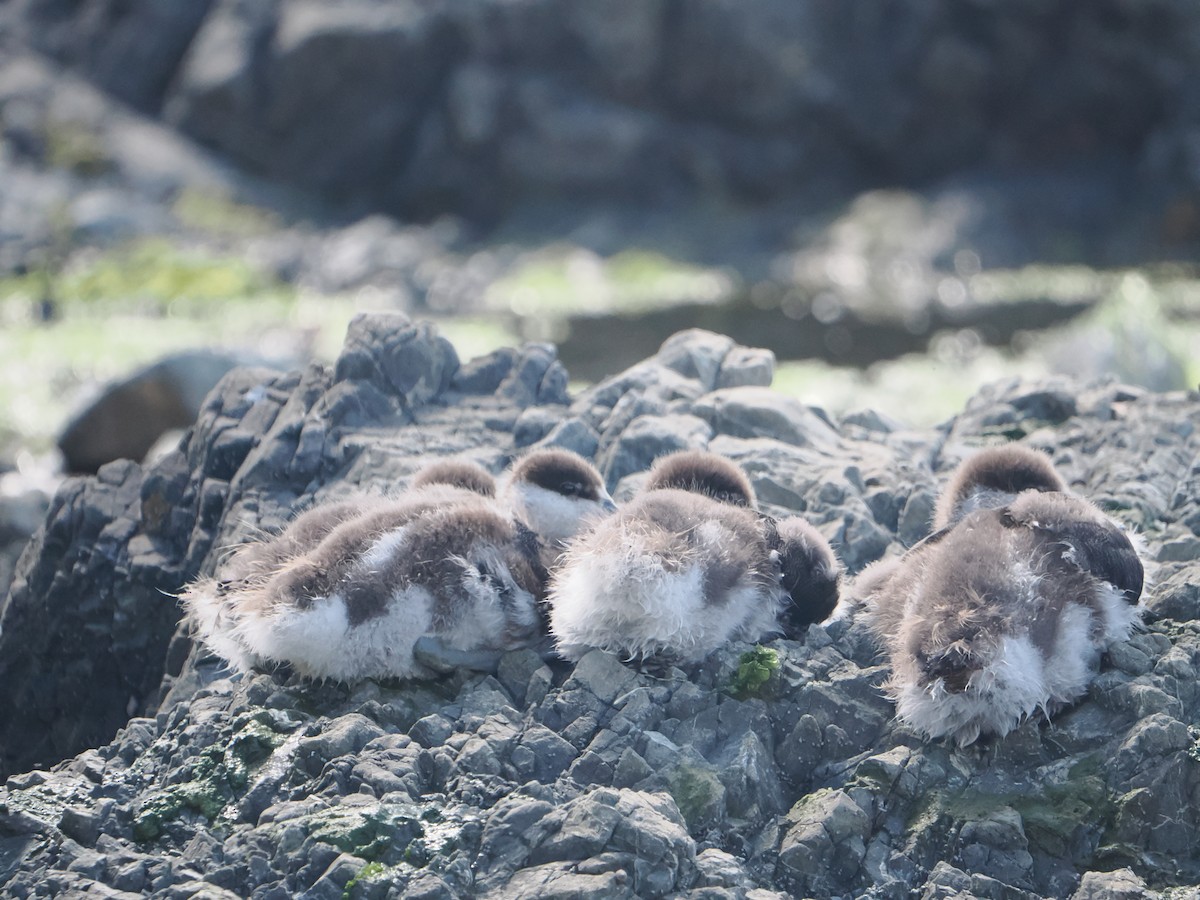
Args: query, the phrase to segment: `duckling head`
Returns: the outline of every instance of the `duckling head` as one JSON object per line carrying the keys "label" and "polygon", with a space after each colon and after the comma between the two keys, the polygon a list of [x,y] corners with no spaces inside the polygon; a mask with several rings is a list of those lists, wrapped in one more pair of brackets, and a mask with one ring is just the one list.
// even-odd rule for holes
{"label": "duckling head", "polygon": [[1066,492],[1067,486],[1046,455],[1017,443],[983,449],[959,465],[940,496],[934,520],[935,531],[957,522],[975,509],[1001,507],[1023,491],[1052,492]]}
{"label": "duckling head", "polygon": [[477,463],[463,459],[448,459],[437,461],[426,466],[415,474],[410,485],[411,489],[415,490],[432,485],[445,485],[463,489],[487,498],[494,498],[496,494],[496,481],[494,476]]}
{"label": "duckling head", "polygon": [[780,615],[780,623],[787,638],[800,639],[809,625],[824,620],[832,613],[838,602],[840,583],[840,565],[828,542],[811,524],[799,517],[793,516],[776,521],[777,544],[774,550],[778,557],[781,586],[787,597]]}
{"label": "duckling head", "polygon": [[756,495],[748,478],[741,468],[727,458],[711,452],[702,450],[682,450],[660,457],[652,466],[644,490],[677,489],[704,495],[721,502],[753,509],[757,508]]}
{"label": "duckling head", "polygon": [[536,450],[520,458],[514,463],[501,492],[500,500],[508,505],[512,512],[547,545],[559,548],[576,535],[617,509],[605,486],[602,476],[591,463],[579,455],[563,449],[548,448]]}

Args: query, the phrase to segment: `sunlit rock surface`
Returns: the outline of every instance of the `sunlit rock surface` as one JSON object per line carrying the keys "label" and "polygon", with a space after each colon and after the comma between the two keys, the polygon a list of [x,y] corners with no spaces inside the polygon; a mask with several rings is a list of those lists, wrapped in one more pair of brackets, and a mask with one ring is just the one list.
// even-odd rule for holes
{"label": "sunlit rock surface", "polygon": [[[65,485],[21,564],[0,621],[0,750],[8,782],[0,794],[0,892],[16,897],[95,892],[191,897],[752,897],[818,896],[1137,897],[1200,884],[1200,693],[1195,684],[1200,651],[1200,397],[1070,381],[994,384],[938,429],[906,429],[902,407],[834,418],[768,392],[771,360],[704,331],[676,335],[652,358],[572,399],[552,347],[535,345],[465,364],[434,330],[399,317],[359,318],[336,365],[289,375],[236,369],[214,391],[181,450],[147,469],[123,463]],[[213,571],[229,546],[282,525],[297,507],[362,489],[396,487],[428,458],[462,452],[495,469],[523,447],[543,442],[590,447],[619,498],[633,493],[652,454],[684,443],[724,452],[744,466],[768,512],[802,511],[831,541],[852,572],[921,538],[945,475],[973,447],[1010,438],[1048,451],[1071,485],[1146,537],[1151,572],[1146,629],[1113,651],[1084,701],[1046,721],[1028,721],[1004,740],[965,749],[922,741],[893,721],[881,658],[853,621],[812,627],[802,642],[772,641],[778,664],[742,665],[750,645],[732,645],[693,670],[636,668],[597,650],[573,665],[545,662],[529,649],[504,655],[495,674],[457,672],[435,682],[309,684],[278,672],[231,679],[173,631],[178,613],[170,594],[198,573]]]}

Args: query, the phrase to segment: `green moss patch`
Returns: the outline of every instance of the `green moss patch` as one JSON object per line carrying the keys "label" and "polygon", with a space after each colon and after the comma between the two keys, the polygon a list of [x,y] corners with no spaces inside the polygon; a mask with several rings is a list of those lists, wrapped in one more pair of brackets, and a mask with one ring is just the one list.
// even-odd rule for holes
{"label": "green moss patch", "polygon": [[606,258],[578,247],[552,246],[530,256],[488,287],[486,297],[488,308],[524,316],[561,315],[587,313],[634,312],[692,302],[717,302],[730,298],[734,289],[732,278],[723,272],[679,261],[653,251],[627,250]]}
{"label": "green moss patch", "polygon": [[758,696],[761,690],[778,670],[780,665],[778,653],[772,649],[756,646],[755,648],[742,654],[737,670],[730,680],[729,690],[737,699],[745,699]]}
{"label": "green moss patch", "polygon": [[144,842],[153,840],[161,834],[165,824],[187,811],[197,812],[210,821],[218,819],[229,804],[240,798],[247,788],[252,774],[287,737],[270,728],[262,718],[244,717],[235,722],[233,735],[222,745],[216,744],[202,749],[193,765],[191,779],[158,792],[143,804],[134,820],[133,830],[135,839]]}
{"label": "green moss patch", "polygon": [[914,837],[930,829],[953,833],[943,825],[983,819],[999,808],[1010,807],[1020,814],[1030,850],[1056,857],[1068,856],[1081,830],[1106,830],[1111,827],[1116,810],[1116,806],[1105,781],[1100,775],[1097,761],[1089,757],[1075,764],[1064,783],[1043,786],[1038,794],[997,793],[969,788],[952,792],[933,792],[917,810],[907,825],[907,831]]}
{"label": "green moss patch", "polygon": [[366,806],[337,805],[313,815],[306,824],[307,831],[312,838],[369,861],[392,865],[403,862],[416,866],[424,865],[427,857],[425,848],[418,843],[426,832],[416,807],[399,805],[395,806],[376,805]]}
{"label": "green moss patch", "polygon": [[690,830],[695,830],[703,826],[713,824],[719,819],[724,805],[724,787],[714,771],[709,767],[682,763],[668,775],[668,789]]}

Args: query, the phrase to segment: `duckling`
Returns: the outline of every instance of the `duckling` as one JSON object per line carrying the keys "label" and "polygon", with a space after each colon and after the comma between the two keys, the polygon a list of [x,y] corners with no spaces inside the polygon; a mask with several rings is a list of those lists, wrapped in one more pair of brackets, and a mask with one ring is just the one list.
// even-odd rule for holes
{"label": "duckling", "polygon": [[933,523],[935,532],[952,524],[976,509],[1003,506],[1024,490],[1066,493],[1067,486],[1046,455],[1023,445],[1012,443],[979,451],[959,465],[940,496]]}
{"label": "duckling", "polygon": [[278,535],[240,545],[222,565],[218,577],[200,577],[190,584],[179,596],[193,631],[218,655],[242,669],[250,668],[249,657],[234,635],[236,595],[266,581],[289,560],[297,557],[313,547],[338,526],[362,513],[364,500],[324,503],[302,512]]}
{"label": "duckling", "polygon": [[841,565],[827,540],[809,522],[798,516],[789,516],[775,522],[776,537],[771,543],[779,559],[780,585],[785,596],[779,616],[780,628],[786,638],[800,639],[809,625],[824,621],[833,613],[838,604],[841,578]]}
{"label": "duckling", "polygon": [[[374,573],[412,570],[438,579],[437,596],[446,597],[454,583],[482,603],[478,578],[450,579],[437,567],[460,557],[480,572],[485,567],[501,598],[515,596],[514,578],[529,595],[532,582],[488,559],[504,556],[502,540],[477,560],[459,546],[470,538],[485,521],[493,531],[504,521],[522,552],[536,557],[526,563],[536,578],[535,597],[542,598],[547,576],[541,556],[546,552],[539,537],[501,501],[486,497],[486,480],[464,474],[467,468],[457,464],[432,466],[414,478],[416,488],[396,498],[378,498],[320,507],[302,515],[276,539],[241,549],[227,568],[238,576],[198,580],[181,595],[185,609],[202,641],[236,668],[246,670],[261,660],[288,660],[302,673],[320,677],[351,678],[369,671],[403,677],[418,671],[409,645],[406,658],[385,672],[368,664],[333,666],[317,646],[304,644],[316,608],[327,613],[326,653],[337,653],[353,640],[357,648],[350,659],[363,657],[364,631],[349,631],[379,618],[393,624],[406,604],[414,624],[422,621],[421,590],[431,589],[416,577],[416,592],[397,589],[388,603]],[[558,451],[538,451],[526,457],[506,481],[507,496],[519,498],[519,511],[535,523],[549,522],[552,535],[573,534],[581,525],[567,521],[574,513],[582,522],[611,504],[594,468],[578,457]],[[502,650],[524,640],[529,626],[525,600],[513,606],[504,631],[481,610],[479,618]],[[438,628],[412,637],[439,637],[447,652],[472,650],[479,641],[461,630]],[[456,526],[462,530],[457,543],[449,537]],[[539,478],[542,483],[526,483],[526,476]],[[298,617],[286,614],[297,609],[307,614]],[[429,533],[442,535],[441,540],[429,540]]]}
{"label": "duckling", "polygon": [[[837,601],[838,566],[830,548],[816,530],[795,516],[775,523],[744,504],[712,499],[728,481],[721,466],[716,486],[705,480],[716,470],[707,458],[695,457],[695,465],[671,459],[665,470],[652,471],[647,489],[621,511],[569,545],[560,568],[552,575],[549,593],[551,631],[561,656],[573,661],[595,646],[633,658],[657,656],[684,663],[697,662],[730,640],[754,640],[783,631],[795,637],[811,622],[823,619]],[[694,491],[662,486],[666,482],[691,485]]]}
{"label": "duckling", "polygon": [[[965,747],[983,735],[1005,736],[1039,708],[1049,714],[1083,696],[1097,669],[1102,651],[1127,638],[1138,624],[1145,569],[1125,529],[1086,500],[1048,487],[1063,484],[1056,474],[1021,452],[1006,456],[1013,470],[1004,473],[1005,458],[991,452],[981,461],[968,460],[951,481],[939,507],[947,524],[898,560],[865,575],[868,582],[860,588],[867,625],[890,658],[892,673],[888,688],[900,718],[930,738],[949,737]],[[1009,493],[1018,490],[1005,505],[958,510],[980,498]]]}
{"label": "duckling", "polygon": [[487,502],[446,506],[417,516],[378,536],[372,527],[355,522],[375,536],[367,550],[345,564],[343,577],[332,585],[283,580],[287,570],[238,596],[234,637],[244,652],[225,657],[239,669],[266,661],[289,662],[302,676],[347,681],[365,677],[411,677],[428,673],[413,655],[420,639],[435,638],[448,647],[461,651],[512,649],[534,641],[542,629],[541,603],[546,575],[540,564],[538,539],[532,532]]}
{"label": "duckling", "polygon": [[496,494],[496,480],[493,475],[477,463],[462,459],[448,459],[434,462],[417,471],[410,484],[410,490],[418,490],[434,485],[445,485],[466,490],[487,498],[494,498]]}

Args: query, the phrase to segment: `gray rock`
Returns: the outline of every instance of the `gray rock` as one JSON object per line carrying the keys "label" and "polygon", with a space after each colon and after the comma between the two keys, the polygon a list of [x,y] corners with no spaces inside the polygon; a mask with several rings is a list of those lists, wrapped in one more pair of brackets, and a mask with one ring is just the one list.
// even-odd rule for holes
{"label": "gray rock", "polygon": [[517,419],[513,427],[513,440],[515,445],[519,447],[526,447],[541,441],[563,422],[561,411],[551,407],[531,406],[523,411]]}
{"label": "gray rock", "polygon": [[611,703],[622,693],[632,687],[636,680],[635,673],[620,663],[615,655],[599,650],[592,650],[581,658],[576,664],[572,675],[564,685],[564,691],[577,687],[590,693],[604,703]]}
{"label": "gray rock", "polygon": [[735,346],[735,342],[729,337],[698,329],[691,329],[676,334],[663,343],[655,358],[661,364],[688,378],[698,381],[704,392],[714,389],[725,359]]}
{"label": "gray rock", "polygon": [[548,729],[540,726],[533,726],[526,731],[513,752],[513,763],[521,777],[545,783],[554,781],[568,767],[578,754],[574,746]]}
{"label": "gray rock", "polygon": [[815,792],[802,800],[786,815],[788,826],[779,849],[779,864],[784,873],[807,891],[819,893],[834,893],[854,879],[865,856],[865,843],[870,830],[870,818],[847,794],[840,790]]}
{"label": "gray rock", "polygon": [[207,394],[226,373],[240,362],[234,356],[206,351],[194,351],[172,355],[139,370],[127,378],[107,387],[99,397],[77,413],[65,427],[57,442],[68,471],[76,473],[94,473],[104,464],[119,459],[142,460],[160,436],[172,429],[188,427],[194,422]]}
{"label": "gray rock", "polygon": [[1148,890],[1144,881],[1128,868],[1123,868],[1110,872],[1088,872],[1083,874],[1078,889],[1071,896],[1071,900],[1143,900],[1154,896],[1154,893]]}
{"label": "gray rock", "polygon": [[493,394],[512,370],[519,353],[511,348],[503,348],[486,355],[476,358],[462,365],[453,378],[452,385],[455,389],[467,394]]}
{"label": "gray rock", "polygon": [[360,750],[373,739],[384,733],[375,723],[361,715],[349,714],[333,721],[316,735],[301,740],[296,750],[297,762],[311,772],[319,771],[326,762]]}
{"label": "gray rock", "polygon": [[524,345],[509,375],[502,381],[496,391],[499,396],[511,399],[523,406],[533,404],[568,404],[566,370],[558,360],[556,350],[552,344],[531,344]]}
{"label": "gray rock", "polygon": [[334,375],[335,382],[349,380],[367,381],[386,394],[393,394],[402,398],[406,406],[422,405],[440,396],[448,386],[459,365],[458,357],[451,344],[427,324],[414,325],[403,315],[360,314],[353,319],[348,327],[345,344],[336,364]]}
{"label": "gray rock", "polygon": [[717,390],[693,404],[694,413],[708,422],[716,433],[742,438],[769,437],[802,447],[812,447],[828,450],[837,446],[838,436],[825,420],[800,401],[760,387],[741,387]]}
{"label": "gray rock", "polygon": [[711,427],[698,417],[689,415],[676,415],[656,416],[644,415],[636,418],[622,431],[621,435],[599,458],[599,466],[608,484],[614,486],[627,475],[644,470],[659,456],[682,449],[699,449],[704,447],[712,433]]}
{"label": "gray rock", "polygon": [[496,677],[518,704],[523,704],[531,678],[544,667],[540,654],[531,649],[522,649],[506,653],[500,660]]}
{"label": "gray rock", "polygon": [[589,459],[595,455],[599,445],[599,436],[586,422],[579,418],[572,417],[559,423],[539,442],[539,446],[560,447],[574,452]]}
{"label": "gray rock", "polygon": [[[33,2],[25,4],[23,25],[26,36],[43,51],[70,62],[83,69],[105,89],[132,106],[151,113],[157,110],[180,59],[211,6],[211,0],[201,2],[135,3],[120,6],[109,2],[91,3],[69,9],[58,8],[52,4]],[[93,40],[97,26],[105,31],[103,40]]]}
{"label": "gray rock", "polygon": [[[44,761],[44,770],[14,774],[0,790],[0,880],[6,893],[125,891],[177,896],[388,896],[879,896],[1143,896],[1200,884],[1193,722],[1200,720],[1195,559],[1158,559],[1146,628],[1111,653],[1084,700],[979,749],[923,741],[894,721],[881,658],[853,618],[811,628],[803,641],[772,641],[779,670],[748,700],[736,676],[745,644],[721,649],[691,670],[629,663],[597,650],[570,667],[526,650],[501,655],[495,677],[452,672],[428,681],[310,684],[283,671],[228,679],[171,633],[178,613],[160,598],[200,571],[214,571],[224,548],[284,523],[298,506],[379,483],[403,483],[425,458],[463,453],[498,470],[515,449],[511,431],[531,397],[471,396],[441,382],[437,337],[414,331],[409,348],[384,319],[360,323],[339,379],[319,366],[289,377],[235,370],[215,388],[183,446],[145,470],[124,464],[63,486],[0,614],[0,746],[11,769]],[[833,437],[827,446],[787,444],[786,435],[716,436],[707,444],[744,465],[769,511],[800,510],[827,534],[852,570],[921,534],[935,492],[955,460],[1008,426],[1030,427],[1028,442],[1051,448],[1069,483],[1143,531],[1153,549],[1185,540],[1200,519],[1192,483],[1200,442],[1194,395],[1127,392],[1111,385],[1040,383],[990,389],[941,430],[900,432],[813,417]],[[652,360],[598,387],[563,416],[601,434],[601,454],[637,433],[639,417],[686,419],[716,395],[699,393],[723,342],[694,334],[670,345],[695,378]],[[406,381],[383,374],[411,349],[430,377]],[[149,686],[133,719],[127,710],[134,681]],[[79,653],[99,636],[120,655]],[[1074,412],[1056,423],[1039,417],[1064,413],[1063,391],[1075,399]]]}
{"label": "gray rock", "polygon": [[770,386],[774,378],[776,360],[774,352],[764,349],[735,346],[730,349],[721,362],[721,367],[713,387],[719,389],[753,386],[764,387]]}

